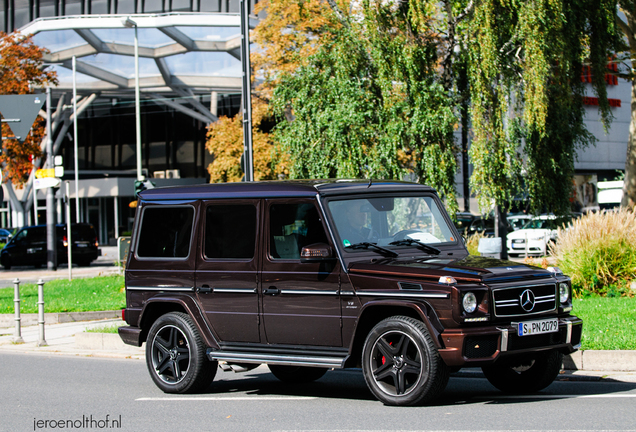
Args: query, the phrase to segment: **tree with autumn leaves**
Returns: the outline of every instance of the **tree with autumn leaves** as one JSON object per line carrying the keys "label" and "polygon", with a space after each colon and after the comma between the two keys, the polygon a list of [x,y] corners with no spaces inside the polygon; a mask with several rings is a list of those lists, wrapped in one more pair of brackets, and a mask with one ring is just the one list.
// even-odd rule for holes
{"label": "tree with autumn leaves", "polygon": [[[47,51],[33,43],[32,38],[17,34],[7,34],[0,32],[0,94],[7,95],[32,94],[37,89],[57,84],[56,72],[47,70],[43,61],[43,54]],[[22,143],[14,139],[3,139],[2,144],[2,151],[0,158],[3,168],[3,177],[19,187],[26,182],[33,168],[32,161],[42,156],[40,144],[45,132],[45,121],[42,117],[38,116],[26,140]],[[2,137],[8,137],[14,136],[8,124],[2,122]],[[3,112],[3,118],[8,116]]]}

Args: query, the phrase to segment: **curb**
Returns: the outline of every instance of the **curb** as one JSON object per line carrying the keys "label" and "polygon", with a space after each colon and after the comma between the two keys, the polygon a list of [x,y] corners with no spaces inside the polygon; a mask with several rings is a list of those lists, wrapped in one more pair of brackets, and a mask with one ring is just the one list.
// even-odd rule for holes
{"label": "curb", "polygon": [[145,349],[141,347],[135,347],[124,343],[118,334],[108,333],[101,333],[83,332],[75,334],[75,345],[77,349],[98,350],[104,350],[144,355]]}
{"label": "curb", "polygon": [[623,372],[636,371],[636,350],[580,350],[564,357],[563,365],[565,370],[571,370],[575,371],[579,370],[590,371],[612,371]]}
{"label": "curb", "polygon": [[[99,311],[77,312],[45,313],[44,316],[45,323],[51,324],[77,322],[117,318],[121,318],[121,310],[112,310],[110,311]],[[27,314],[21,314],[21,326],[38,325],[38,313],[29,313]],[[0,327],[11,327],[15,325],[15,314],[0,314]]]}

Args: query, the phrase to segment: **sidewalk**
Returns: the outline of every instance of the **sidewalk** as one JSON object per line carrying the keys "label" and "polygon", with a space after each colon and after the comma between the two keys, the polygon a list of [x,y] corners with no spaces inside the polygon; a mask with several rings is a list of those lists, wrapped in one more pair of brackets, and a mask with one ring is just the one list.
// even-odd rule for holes
{"label": "sidewalk", "polygon": [[[86,321],[65,322],[45,324],[45,339],[47,346],[38,347],[39,325],[23,326],[21,332],[24,343],[19,344],[13,343],[14,335],[14,326],[8,327],[6,320],[0,324],[0,352],[67,355],[93,357],[124,358],[143,360],[145,356],[145,345],[141,347],[134,347],[123,343],[117,334],[109,333],[87,333],[85,329],[127,325],[120,319],[111,318]],[[566,368],[557,379],[564,381],[636,382],[636,351],[588,351],[577,351],[571,356],[566,357],[564,364]],[[452,376],[469,377],[484,377],[480,368],[465,368]],[[79,312],[74,319],[79,320],[83,318]],[[103,313],[112,316],[117,310]],[[84,318],[89,319],[92,317],[88,314]]]}
{"label": "sidewalk", "polygon": [[7,352],[45,354],[55,354],[94,357],[144,359],[145,347],[136,347],[124,344],[118,334],[108,333],[87,333],[86,329],[115,326],[123,326],[127,324],[119,318],[115,319],[106,319],[45,324],[44,338],[48,346],[37,346],[39,338],[39,325],[22,326],[21,333],[24,343],[13,343],[15,327],[0,327],[0,352]]}

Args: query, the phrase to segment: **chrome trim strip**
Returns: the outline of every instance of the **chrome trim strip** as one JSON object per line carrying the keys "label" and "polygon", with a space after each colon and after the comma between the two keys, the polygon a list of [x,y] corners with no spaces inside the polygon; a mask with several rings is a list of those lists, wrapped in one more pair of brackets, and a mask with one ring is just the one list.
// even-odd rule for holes
{"label": "chrome trim strip", "polygon": [[500,352],[505,352],[507,351],[508,343],[508,329],[502,328],[498,328],[499,331],[500,329],[501,335],[501,341]]}
{"label": "chrome trim strip", "polygon": [[571,343],[572,330],[573,326],[572,321],[568,320],[566,323],[567,327],[566,339],[566,343]]}
{"label": "chrome trim strip", "polygon": [[381,292],[361,291],[357,291],[358,296],[367,296],[390,297],[408,298],[410,297],[423,298],[446,299],[450,297],[450,293],[433,293],[411,292]]}
{"label": "chrome trim strip", "polygon": [[257,292],[256,288],[213,288],[213,292],[216,293],[235,293],[248,294],[252,294]]}
{"label": "chrome trim strip", "polygon": [[343,369],[346,357],[323,357],[305,356],[255,354],[251,353],[219,351],[209,350],[206,354],[210,360],[234,361],[244,363],[264,363],[286,365],[292,365],[313,366],[329,368],[334,368]]}
{"label": "chrome trim strip", "polygon": [[160,287],[162,286],[156,287],[130,286],[127,286],[126,289],[129,290],[137,290],[160,291],[194,291],[194,287],[173,287],[175,286]]}
{"label": "chrome trim strip", "polygon": [[343,295],[352,296],[356,294],[352,291],[341,291],[341,293],[339,294]]}
{"label": "chrome trim strip", "polygon": [[[512,289],[516,289],[529,288],[547,286],[553,286],[555,289],[555,293],[556,291],[556,282],[554,283],[541,283],[529,285],[524,285],[508,287],[495,288],[491,288],[493,292]],[[488,280],[484,280],[484,283],[488,283]]]}
{"label": "chrome trim strip", "polygon": [[280,294],[303,295],[338,295],[338,291],[331,291],[309,290],[292,290],[284,289],[280,291]]}

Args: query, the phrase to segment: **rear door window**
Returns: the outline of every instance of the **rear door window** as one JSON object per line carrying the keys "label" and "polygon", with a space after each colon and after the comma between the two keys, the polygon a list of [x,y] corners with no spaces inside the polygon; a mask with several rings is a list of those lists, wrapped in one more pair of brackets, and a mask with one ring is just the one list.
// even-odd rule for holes
{"label": "rear door window", "polygon": [[207,207],[206,213],[204,256],[209,259],[249,259],[254,258],[256,237],[256,207],[251,204],[215,204]]}
{"label": "rear door window", "polygon": [[161,206],[159,207],[146,207],[143,212],[137,250],[137,255],[141,258],[187,258],[189,254],[193,229],[194,208],[190,206]]}

